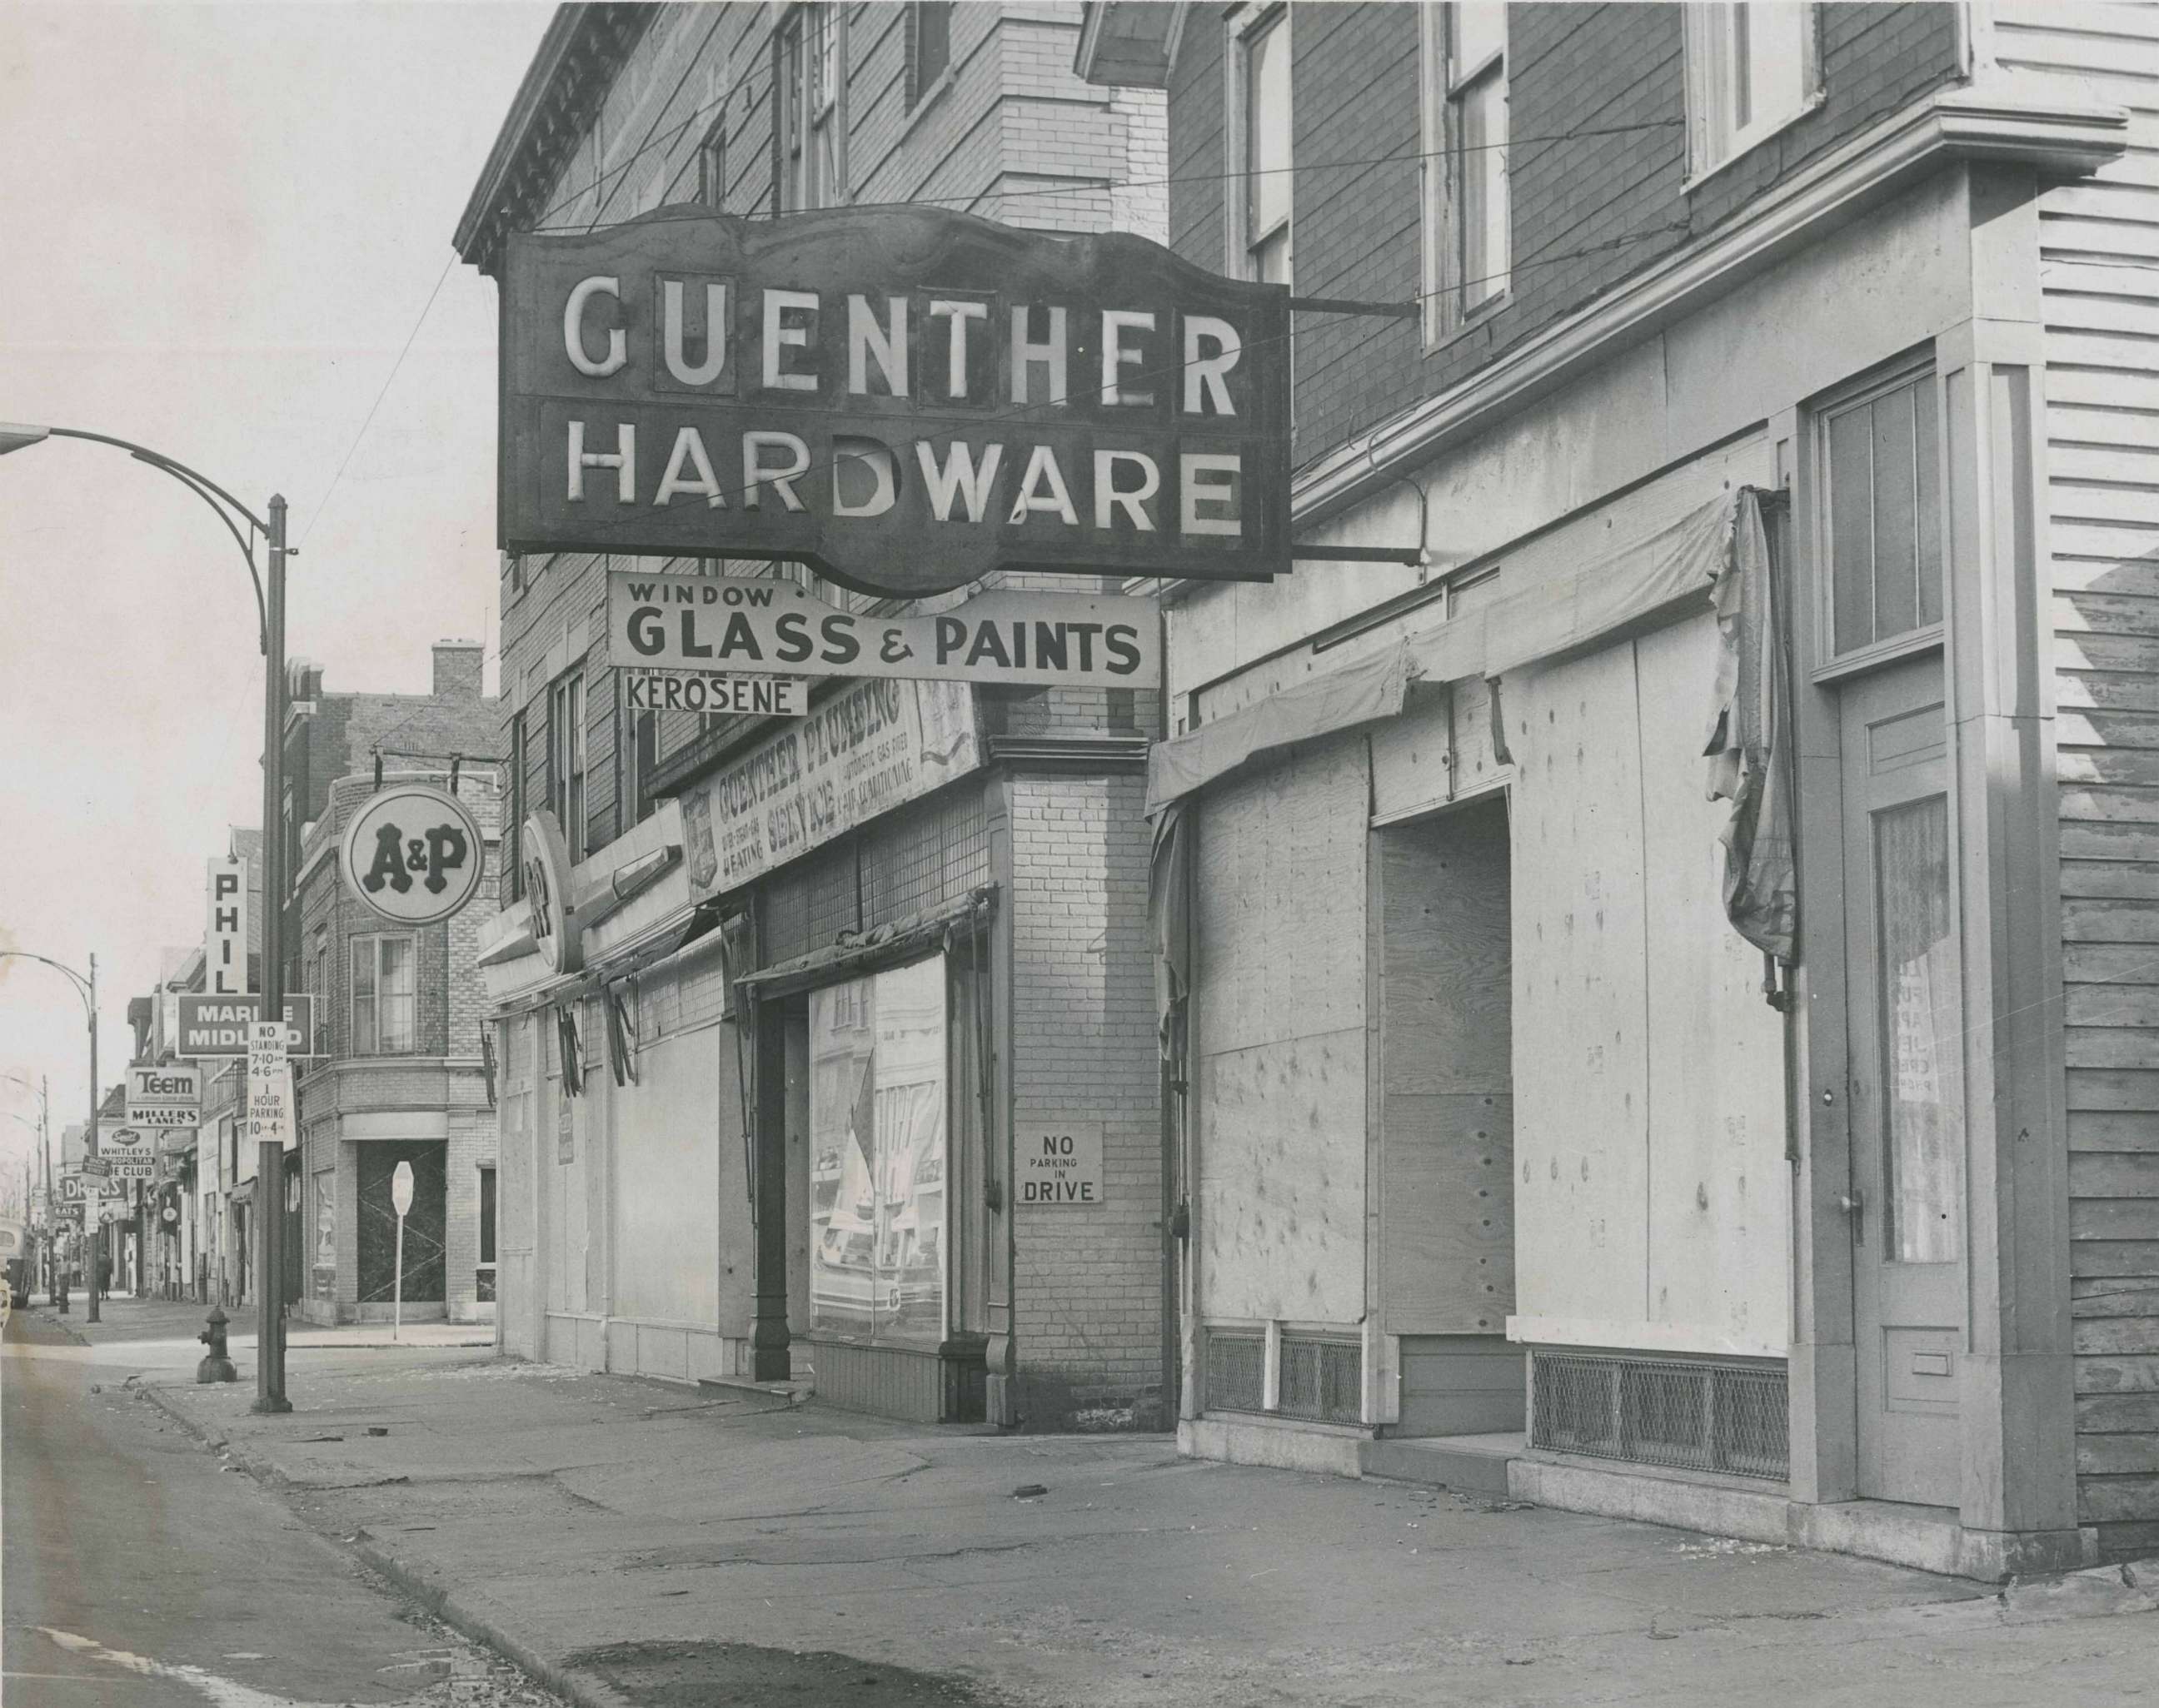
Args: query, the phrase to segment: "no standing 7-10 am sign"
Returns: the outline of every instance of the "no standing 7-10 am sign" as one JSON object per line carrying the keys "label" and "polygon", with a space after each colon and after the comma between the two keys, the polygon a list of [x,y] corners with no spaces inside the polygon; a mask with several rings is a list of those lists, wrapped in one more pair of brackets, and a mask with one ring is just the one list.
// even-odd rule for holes
{"label": "no standing 7-10 am sign", "polygon": [[348,824],[340,850],[344,872],[354,893],[377,915],[401,924],[423,925],[442,923],[462,910],[479,892],[484,867],[484,836],[475,817],[460,799],[428,785],[404,784],[391,785],[366,799]]}
{"label": "no standing 7-10 am sign", "polygon": [[665,209],[600,232],[512,235],[503,282],[500,537],[509,551],[572,550],[803,561],[857,590],[905,597],[950,590],[1000,567],[1262,580],[1289,568],[1288,289],[1219,277],[1129,233],[1064,236],[1025,231],[948,210],[907,207],[825,210],[748,222],[696,209]]}

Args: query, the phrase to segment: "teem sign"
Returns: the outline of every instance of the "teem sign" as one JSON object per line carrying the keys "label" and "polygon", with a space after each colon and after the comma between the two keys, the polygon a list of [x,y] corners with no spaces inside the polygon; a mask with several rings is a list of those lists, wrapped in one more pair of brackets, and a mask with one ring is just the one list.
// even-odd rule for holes
{"label": "teem sign", "polygon": [[1261,579],[1289,568],[1287,287],[1226,279],[1130,233],[1054,236],[927,207],[822,210],[753,222],[676,207],[593,233],[512,235],[504,277],[500,543],[513,553],[564,550],[802,561],[856,590],[905,597],[950,590],[998,568]]}

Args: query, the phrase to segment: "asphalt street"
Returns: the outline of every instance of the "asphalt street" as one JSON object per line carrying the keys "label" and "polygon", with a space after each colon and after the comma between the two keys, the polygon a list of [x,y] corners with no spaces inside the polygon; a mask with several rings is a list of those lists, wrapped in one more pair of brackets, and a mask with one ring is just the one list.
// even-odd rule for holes
{"label": "asphalt street", "polygon": [[298,1521],[285,1505],[137,1396],[124,1365],[70,1342],[58,1328],[17,1312],[0,1336],[0,1509],[5,1516],[0,1670],[9,1708],[308,1708],[317,1704],[466,1705],[550,1701],[412,1607]]}

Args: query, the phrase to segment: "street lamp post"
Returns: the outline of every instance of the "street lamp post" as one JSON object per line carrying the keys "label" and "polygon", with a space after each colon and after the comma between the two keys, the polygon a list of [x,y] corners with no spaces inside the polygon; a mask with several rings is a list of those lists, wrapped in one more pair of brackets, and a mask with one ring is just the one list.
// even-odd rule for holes
{"label": "street lamp post", "polygon": [[[281,494],[269,499],[267,523],[206,476],[163,454],[122,438],[75,429],[0,422],[0,455],[59,437],[113,446],[179,481],[213,509],[241,550],[256,594],[265,667],[262,837],[263,864],[261,1018],[282,1021],[283,1012],[282,914],[287,876],[282,824],[282,738],[287,711],[285,670],[285,608],[287,505]],[[256,1249],[258,1268],[257,1412],[280,1413],[292,1410],[286,1395],[282,1259],[283,1199],[283,1146],[275,1137],[261,1141],[258,1151]],[[267,550],[266,575],[256,576],[251,534],[262,535]],[[93,1139],[96,1133],[96,1073],[93,1056]],[[96,1321],[96,1294],[91,1292],[91,1319]],[[251,533],[243,533],[236,517],[245,521]]]}
{"label": "street lamp post", "polygon": [[[100,1128],[96,1011],[96,962],[95,954],[90,955],[88,977],[56,960],[23,950],[0,950],[0,958],[28,959],[62,973],[70,981],[85,1005],[89,1037],[90,1113],[85,1146],[85,1157],[98,1156]],[[88,1322],[100,1322],[100,1295],[97,1284],[96,1256],[94,1247],[88,1269]],[[89,1244],[90,1214],[85,1204],[85,1246]]]}

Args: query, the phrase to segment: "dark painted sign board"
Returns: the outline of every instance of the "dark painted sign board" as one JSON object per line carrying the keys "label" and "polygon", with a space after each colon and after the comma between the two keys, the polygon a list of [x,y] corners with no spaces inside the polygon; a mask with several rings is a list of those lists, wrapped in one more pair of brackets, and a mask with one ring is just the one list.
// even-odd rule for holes
{"label": "dark painted sign board", "polygon": [[1286,287],[1227,280],[1130,233],[1062,235],[1021,230],[946,210],[903,207],[826,210],[753,221],[673,208],[590,234],[517,234],[510,240],[502,290],[500,543],[510,552],[579,551],[803,562],[854,589],[905,597],[950,590],[997,568],[1260,580],[1289,569],[1289,294]]}

